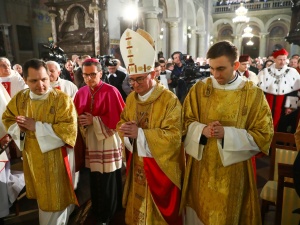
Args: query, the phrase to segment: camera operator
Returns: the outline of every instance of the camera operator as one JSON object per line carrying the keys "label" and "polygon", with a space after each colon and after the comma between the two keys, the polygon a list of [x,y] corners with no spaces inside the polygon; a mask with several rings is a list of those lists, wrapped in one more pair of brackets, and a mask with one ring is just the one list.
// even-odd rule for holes
{"label": "camera operator", "polygon": [[178,98],[180,101],[183,100],[184,96],[186,92],[186,85],[184,81],[185,80],[180,79],[186,66],[183,58],[183,54],[179,51],[175,51],[171,56],[172,60],[173,58],[174,68],[172,72],[171,77],[172,82],[169,84],[174,88],[176,88],[176,94]]}

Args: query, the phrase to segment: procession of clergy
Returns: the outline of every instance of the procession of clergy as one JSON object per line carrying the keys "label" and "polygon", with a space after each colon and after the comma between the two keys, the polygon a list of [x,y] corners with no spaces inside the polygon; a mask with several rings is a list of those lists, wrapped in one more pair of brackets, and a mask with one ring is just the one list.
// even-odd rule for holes
{"label": "procession of clergy", "polygon": [[[86,85],[78,89],[72,82],[59,78],[60,66],[54,61],[43,62],[37,59],[29,59],[23,66],[23,77],[11,70],[10,62],[5,58],[0,58],[0,114],[2,118],[0,125],[1,151],[0,162],[0,223],[5,224],[4,218],[9,214],[9,209],[25,185],[27,198],[37,200],[39,211],[39,225],[67,224],[70,215],[78,203],[74,190],[79,179],[78,172],[82,167],[90,168],[90,186],[92,211],[97,219],[97,224],[109,224],[117,210],[125,208],[125,224],[172,225],[227,225],[257,225],[262,223],[259,206],[259,200],[255,183],[255,154],[262,153],[268,155],[274,131],[295,133],[299,119],[298,106],[298,90],[300,90],[300,76],[296,70],[285,65],[288,53],[284,48],[273,53],[275,63],[261,71],[256,77],[236,72],[241,64],[237,49],[232,43],[225,41],[219,42],[210,47],[207,53],[211,76],[194,84],[187,95],[182,106],[174,93],[169,90],[156,79],[154,65],[156,53],[152,37],[146,32],[140,29],[136,31],[126,29],[120,40],[120,48],[128,75],[128,81],[133,91],[126,97],[126,104],[117,88],[101,80],[102,74],[101,65],[97,59],[89,58],[82,63],[82,76]],[[11,141],[15,143],[22,153],[23,167],[24,173],[10,171],[9,148]],[[122,184],[121,167],[126,164],[126,176],[125,185]]]}

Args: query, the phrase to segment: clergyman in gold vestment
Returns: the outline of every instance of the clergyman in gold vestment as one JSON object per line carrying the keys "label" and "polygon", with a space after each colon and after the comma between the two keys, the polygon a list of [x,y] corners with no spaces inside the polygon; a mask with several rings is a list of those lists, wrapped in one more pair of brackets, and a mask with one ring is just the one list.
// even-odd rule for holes
{"label": "clergyman in gold vestment", "polygon": [[129,74],[129,82],[132,86],[134,91],[126,98],[126,105],[121,115],[121,119],[118,125],[118,130],[128,151],[126,151],[126,173],[127,173],[125,186],[123,194],[123,206],[126,208],[125,219],[126,224],[135,225],[183,225],[182,216],[179,215],[182,173],[181,154],[181,105],[175,94],[168,90],[155,79],[154,64],[155,52],[153,47],[148,40],[145,31],[139,30],[137,32],[127,29],[122,36],[120,42],[120,49]]}
{"label": "clergyman in gold vestment", "polygon": [[27,197],[31,199],[37,199],[39,210],[39,225],[46,225],[67,224],[69,216],[73,209],[77,201],[73,188],[72,178],[75,172],[73,149],[75,143],[77,131],[77,119],[75,107],[71,98],[61,91],[56,89],[51,89],[46,63],[37,59],[33,59],[26,62],[23,67],[24,71],[24,79],[29,88],[18,92],[11,100],[2,116],[3,122],[9,133],[22,151],[23,159],[23,164]]}
{"label": "clergyman in gold vestment", "polygon": [[252,168],[251,157],[261,151],[267,155],[273,135],[273,130],[271,113],[262,91],[251,82],[242,80],[234,71],[239,67],[237,48],[229,42],[223,41],[212,46],[206,55],[210,60],[210,69],[212,76],[196,83],[191,89],[184,102],[183,111],[184,128],[183,132],[186,136],[184,143],[185,149],[188,156],[183,188],[181,207],[186,213],[186,225],[260,225],[261,221],[257,191]]}

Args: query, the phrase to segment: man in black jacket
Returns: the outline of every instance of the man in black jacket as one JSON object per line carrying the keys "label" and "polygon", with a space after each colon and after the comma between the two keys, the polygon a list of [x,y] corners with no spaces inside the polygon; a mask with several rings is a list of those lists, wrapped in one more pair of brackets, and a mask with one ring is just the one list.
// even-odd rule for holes
{"label": "man in black jacket", "polygon": [[117,61],[113,60],[109,60],[106,64],[108,70],[108,74],[103,78],[104,82],[116,87],[119,91],[125,103],[125,101],[127,96],[125,92],[122,88],[122,84],[126,76],[127,75],[123,72],[119,70],[117,70]]}

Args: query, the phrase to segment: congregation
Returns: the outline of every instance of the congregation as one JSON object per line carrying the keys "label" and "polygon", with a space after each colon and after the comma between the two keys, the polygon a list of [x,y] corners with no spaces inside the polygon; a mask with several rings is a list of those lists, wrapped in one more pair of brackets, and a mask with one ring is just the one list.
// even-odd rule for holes
{"label": "congregation", "polygon": [[[291,55],[284,49],[276,49],[271,56],[253,59],[247,54],[239,55],[239,50],[231,42],[223,41],[212,44],[205,57],[193,59],[177,50],[169,58],[157,57],[152,37],[143,30],[126,29],[120,40],[120,48],[124,67],[119,59],[109,59],[103,63],[88,55],[73,55],[62,67],[56,62],[30,58],[23,66],[16,64],[12,67],[8,58],[0,57],[0,152],[0,194],[4,200],[0,207],[0,225],[4,224],[10,208],[25,186],[28,199],[37,199],[40,225],[68,224],[69,218],[78,203],[75,191],[80,178],[78,171],[85,167],[89,169],[92,211],[97,219],[97,224],[109,225],[118,210],[125,208],[125,224],[174,225],[217,225],[234,224],[257,225],[262,224],[258,195],[255,183],[256,172],[255,157],[261,154],[268,155],[274,132],[295,133],[300,119],[300,55]],[[13,147],[22,153],[24,174],[15,173],[10,170]],[[199,71],[187,80],[186,74],[191,65]],[[126,170],[125,185],[122,181],[122,167]]]}

